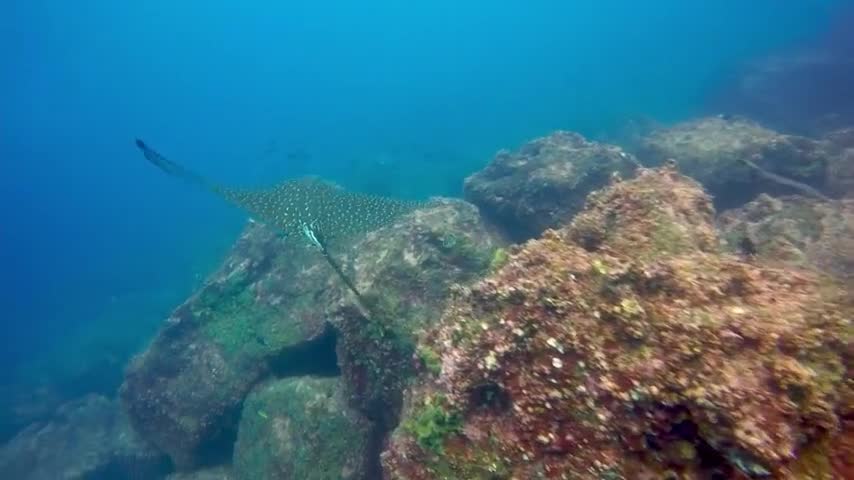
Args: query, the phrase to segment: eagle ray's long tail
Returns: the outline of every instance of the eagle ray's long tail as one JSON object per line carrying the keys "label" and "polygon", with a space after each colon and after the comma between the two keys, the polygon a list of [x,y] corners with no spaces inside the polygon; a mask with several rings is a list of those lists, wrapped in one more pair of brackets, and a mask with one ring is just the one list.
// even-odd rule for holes
{"label": "eagle ray's long tail", "polygon": [[203,177],[168,159],[164,157],[156,151],[151,148],[140,139],[136,139],[135,144],[143,153],[146,159],[159,168],[168,174],[174,176],[181,178],[189,182],[211,189],[216,189],[216,187]]}

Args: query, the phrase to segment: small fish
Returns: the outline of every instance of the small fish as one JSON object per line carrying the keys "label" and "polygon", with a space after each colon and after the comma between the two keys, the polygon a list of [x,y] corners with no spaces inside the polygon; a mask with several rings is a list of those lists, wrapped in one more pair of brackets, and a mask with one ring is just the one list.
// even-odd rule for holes
{"label": "small fish", "polygon": [[301,148],[298,148],[287,152],[286,159],[292,161],[304,161],[311,160],[312,156],[309,152]]}
{"label": "small fish", "polygon": [[264,149],[262,153],[262,156],[269,156],[278,152],[279,150],[278,144],[276,140],[275,139],[271,139]]}

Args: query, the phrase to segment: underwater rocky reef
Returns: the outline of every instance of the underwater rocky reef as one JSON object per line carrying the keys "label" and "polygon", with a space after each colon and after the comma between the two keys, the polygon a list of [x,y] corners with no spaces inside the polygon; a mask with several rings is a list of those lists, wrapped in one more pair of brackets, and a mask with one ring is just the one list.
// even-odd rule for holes
{"label": "underwater rocky reef", "polygon": [[711,202],[698,183],[665,166],[590,195],[586,208],[567,225],[513,250],[503,268],[460,293],[420,343],[442,360],[434,375],[421,377],[407,392],[405,413],[382,458],[388,478],[591,478],[830,478],[832,468],[845,468],[845,441],[852,434],[845,422],[854,400],[850,376],[851,308],[844,289],[814,273],[747,261],[720,249]]}
{"label": "underwater rocky reef", "polygon": [[196,293],[173,311],[149,345],[129,363],[116,400],[94,395],[75,400],[25,428],[0,449],[0,479],[102,478],[371,480],[482,479],[854,479],[854,401],[852,315],[854,311],[854,135],[849,128],[814,138],[782,134],[744,118],[708,117],[656,130],[630,149],[559,131],[498,155],[465,182],[465,199],[435,199],[392,219],[376,230],[350,237],[329,250],[341,271],[336,272],[318,250],[256,222],[250,222],[221,266]]}

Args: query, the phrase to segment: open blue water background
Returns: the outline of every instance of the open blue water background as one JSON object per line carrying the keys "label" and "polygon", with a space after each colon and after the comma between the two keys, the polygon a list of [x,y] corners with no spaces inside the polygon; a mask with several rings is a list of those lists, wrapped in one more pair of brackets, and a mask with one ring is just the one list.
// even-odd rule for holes
{"label": "open blue water background", "polygon": [[706,95],[728,71],[747,61],[813,38],[825,28],[841,2],[789,0],[717,1],[446,1],[415,2],[217,1],[11,0],[0,4],[0,287],[4,374],[88,327],[94,337],[140,340],[217,265],[240,229],[246,217],[216,199],[177,182],[148,165],[132,144],[139,136],[171,158],[219,180],[240,184],[268,184],[285,177],[314,172],[352,188],[399,196],[458,195],[463,177],[485,165],[496,151],[558,128],[576,130],[593,138],[615,134],[629,118],[648,117],[670,122],[701,113]]}

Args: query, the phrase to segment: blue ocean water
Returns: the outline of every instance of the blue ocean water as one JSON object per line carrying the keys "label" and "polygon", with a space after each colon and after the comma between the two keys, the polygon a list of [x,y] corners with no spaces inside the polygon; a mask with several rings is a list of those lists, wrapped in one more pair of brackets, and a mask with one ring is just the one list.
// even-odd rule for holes
{"label": "blue ocean water", "polygon": [[103,354],[82,349],[61,350],[68,338],[92,337],[79,345],[107,350],[142,344],[167,312],[190,293],[218,263],[242,227],[246,216],[218,200],[165,177],[142,159],[132,142],[139,136],[176,160],[223,182],[260,186],[295,175],[318,174],[354,189],[398,196],[459,195],[463,178],[486,164],[495,152],[557,129],[574,130],[595,138],[617,134],[628,119],[647,118],[670,122],[702,113],[721,78],[743,63],[815,38],[828,26],[843,2],[774,0],[700,2],[679,0],[582,2],[578,1],[287,2],[163,1],[132,2],[31,0],[0,4],[0,47],[3,53],[0,80],[0,253],[4,375],[59,347],[59,359]]}

